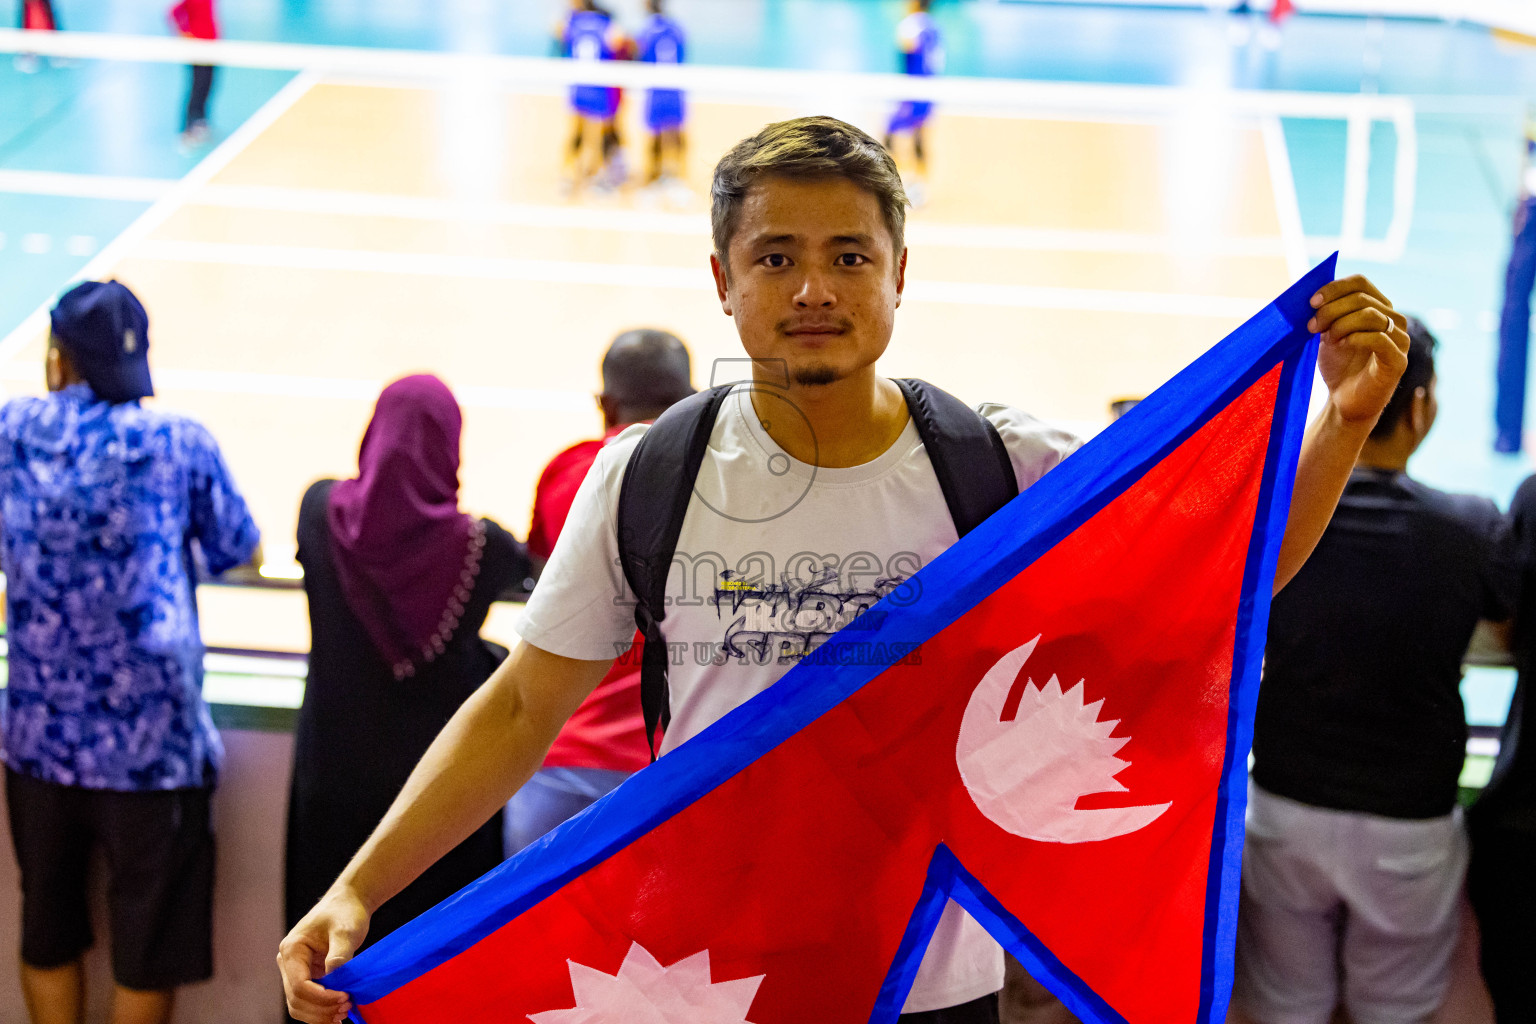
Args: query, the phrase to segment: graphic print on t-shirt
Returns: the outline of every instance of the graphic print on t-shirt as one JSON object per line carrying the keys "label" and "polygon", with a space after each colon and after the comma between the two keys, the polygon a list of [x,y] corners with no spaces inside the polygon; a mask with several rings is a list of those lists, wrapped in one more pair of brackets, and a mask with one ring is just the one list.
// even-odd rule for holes
{"label": "graphic print on t-shirt", "polygon": [[894,604],[909,605],[916,599],[916,585],[907,582],[923,563],[915,552],[899,552],[883,562],[873,553],[860,551],[844,557],[804,553],[794,556],[782,572],[771,574],[772,555],[760,551],[737,560],[737,568],[718,571],[710,600],[724,629],[719,642],[701,653],[713,664],[791,665],[813,652],[839,630],[873,629],[880,624],[873,620],[859,621],[874,604],[889,596]]}

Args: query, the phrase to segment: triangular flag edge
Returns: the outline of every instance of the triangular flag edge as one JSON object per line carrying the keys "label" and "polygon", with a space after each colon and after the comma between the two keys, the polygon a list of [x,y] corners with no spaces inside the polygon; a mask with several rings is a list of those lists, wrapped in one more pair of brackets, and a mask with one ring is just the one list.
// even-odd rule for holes
{"label": "triangular flag edge", "polygon": [[[1212,953],[1229,937],[1235,906],[1245,790],[1234,752],[1250,740],[1272,579],[1300,445],[1315,356],[1315,338],[1305,332],[1310,296],[1334,276],[1335,253],[1130,412],[912,578],[945,597],[918,610],[892,606],[877,628],[860,636],[859,641],[909,646],[936,633],[975,605],[986,586],[945,587],[943,581],[976,572],[977,564],[989,563],[996,582],[1011,578],[1114,498],[1153,463],[1184,441],[1266,372],[1286,363],[1275,411],[1255,537],[1245,571],[1217,836],[1213,837],[1200,1022],[1219,1020],[1231,987],[1231,963]],[[837,636],[814,657],[555,831],[322,980],[328,988],[349,992],[357,1005],[371,1003],[437,967],[735,774],[885,671],[886,665],[836,665]],[[802,684],[813,664],[822,668],[814,688]],[[1281,326],[1286,330],[1280,342],[1259,343]],[[957,861],[943,872],[953,880],[962,869]],[[1278,517],[1282,530],[1268,528]]]}

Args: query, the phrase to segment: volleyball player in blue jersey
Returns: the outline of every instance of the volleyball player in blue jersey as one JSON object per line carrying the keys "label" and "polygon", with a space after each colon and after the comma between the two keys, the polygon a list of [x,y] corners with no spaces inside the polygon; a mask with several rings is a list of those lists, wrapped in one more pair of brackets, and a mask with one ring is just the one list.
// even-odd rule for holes
{"label": "volleyball player in blue jersey", "polygon": [[[916,76],[932,76],[942,73],[944,60],[942,37],[929,9],[931,0],[913,0],[910,12],[898,25],[897,40],[903,73]],[[908,196],[914,206],[922,205],[926,197],[927,166],[924,130],[932,111],[932,101],[903,101],[891,118],[884,140],[885,147],[895,156],[895,141],[898,134],[911,134],[914,173],[905,183]]]}
{"label": "volleyball player in blue jersey", "polygon": [[[573,191],[601,171],[617,143],[616,120],[621,94],[619,89],[603,85],[578,84],[571,87],[570,95],[574,124],[566,158],[564,186]],[[592,0],[573,0],[570,10],[557,28],[557,42],[561,55],[574,60],[594,62],[616,59],[622,42],[610,15]]]}
{"label": "volleyball player in blue jersey", "polygon": [[[646,183],[653,184],[666,179],[680,181],[683,177],[685,146],[684,126],[685,108],[682,90],[673,88],[648,89],[646,101],[646,122],[650,137],[650,160]],[[636,37],[638,60],[660,64],[681,64],[685,58],[685,35],[680,25],[665,13],[663,0],[647,0],[648,17]]]}

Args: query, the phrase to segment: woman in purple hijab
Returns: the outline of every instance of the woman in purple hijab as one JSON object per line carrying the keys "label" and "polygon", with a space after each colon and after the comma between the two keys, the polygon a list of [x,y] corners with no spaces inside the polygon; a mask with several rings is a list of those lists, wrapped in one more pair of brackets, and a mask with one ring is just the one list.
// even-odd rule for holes
{"label": "woman in purple hijab", "polygon": [[[383,389],[361,445],[356,479],[317,482],[308,489],[301,506],[297,536],[313,635],[306,692],[298,718],[288,824],[285,903],[290,927],[318,900],[385,813],[419,758],[448,719],[507,654],[478,635],[493,600],[524,582],[529,566],[524,547],[496,523],[461,512],[458,503],[461,412],[447,385],[433,376],[404,377]],[[367,940],[376,941],[497,865],[503,856],[499,814],[376,913]]]}

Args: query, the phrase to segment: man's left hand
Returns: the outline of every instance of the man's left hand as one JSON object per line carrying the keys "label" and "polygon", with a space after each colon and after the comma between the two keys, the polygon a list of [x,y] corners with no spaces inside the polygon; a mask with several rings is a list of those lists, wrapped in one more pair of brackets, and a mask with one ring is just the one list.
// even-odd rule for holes
{"label": "man's left hand", "polygon": [[1356,275],[1327,284],[1310,299],[1315,312],[1307,328],[1321,335],[1318,365],[1336,414],[1346,423],[1372,426],[1391,398],[1407,365],[1409,342],[1405,316],[1394,309],[1391,302],[1364,276]]}

